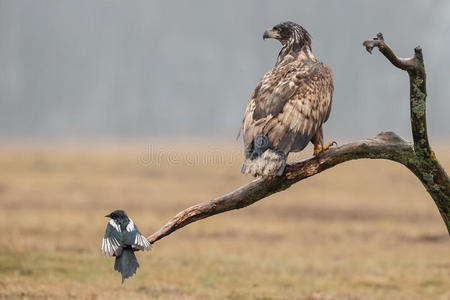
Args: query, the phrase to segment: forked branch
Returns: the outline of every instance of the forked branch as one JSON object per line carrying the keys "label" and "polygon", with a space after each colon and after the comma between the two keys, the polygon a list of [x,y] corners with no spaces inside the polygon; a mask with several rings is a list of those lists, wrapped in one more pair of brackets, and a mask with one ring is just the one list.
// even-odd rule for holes
{"label": "forked branch", "polygon": [[431,151],[428,141],[426,119],[426,75],[424,65],[422,50],[420,46],[417,46],[414,50],[414,55],[410,58],[398,58],[395,54],[385,42],[382,33],[378,33],[376,37],[372,40],[365,41],[363,44],[368,52],[372,53],[373,48],[378,48],[381,53],[395,66],[408,72],[410,79],[410,110],[412,131],[415,151],[425,157],[430,157]]}
{"label": "forked branch", "polygon": [[398,58],[385,42],[382,34],[378,33],[376,38],[364,42],[363,44],[370,53],[374,47],[377,47],[384,56],[395,66],[408,72],[410,84],[410,113],[411,127],[414,145],[414,155],[411,161],[406,165],[421,181],[435,202],[445,223],[450,235],[450,181],[448,176],[438,161],[435,154],[431,149],[427,133],[426,116],[426,75],[422,51],[420,46],[415,47],[413,57],[405,59],[403,58]]}
{"label": "forked branch", "polygon": [[420,67],[423,67],[423,59],[421,47],[419,46],[415,48],[415,55],[410,58],[401,58],[397,57],[391,48],[384,42],[384,38],[382,33],[378,33],[376,37],[371,40],[365,41],[363,44],[371,55],[373,48],[378,48],[381,53],[396,67],[406,71],[417,69]]}
{"label": "forked branch", "polygon": [[410,58],[398,58],[385,42],[382,34],[380,32],[373,40],[365,41],[363,44],[370,53],[376,47],[396,67],[408,72],[410,79],[410,103],[411,121],[414,146],[408,143],[392,132],[382,132],[374,138],[350,143],[322,152],[318,157],[314,157],[288,165],[283,176],[271,178],[259,178],[245,185],[230,193],[215,199],[192,206],[180,212],[159,230],[147,238],[152,243],[193,222],[224,212],[245,207],[273,194],[289,188],[292,184],[319,173],[341,163],[351,160],[364,158],[375,159],[388,159],[399,163],[405,166],[419,178],[435,202],[450,234],[450,182],[448,176],[437,160],[429,145],[427,133],[425,110],[426,106],[426,77],[421,48],[416,46],[414,56]]}

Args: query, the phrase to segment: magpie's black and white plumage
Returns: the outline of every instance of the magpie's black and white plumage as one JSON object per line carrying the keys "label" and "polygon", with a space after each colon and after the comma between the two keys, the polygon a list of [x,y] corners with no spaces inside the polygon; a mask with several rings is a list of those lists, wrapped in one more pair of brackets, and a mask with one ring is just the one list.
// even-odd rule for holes
{"label": "magpie's black and white plumage", "polygon": [[104,217],[112,218],[107,225],[101,248],[102,251],[105,256],[114,256],[116,257],[114,269],[122,274],[122,284],[125,279],[134,275],[139,265],[134,252],[138,250],[147,251],[151,250],[151,245],[147,239],[140,233],[137,227],[131,219],[126,214],[123,210],[116,210]]}

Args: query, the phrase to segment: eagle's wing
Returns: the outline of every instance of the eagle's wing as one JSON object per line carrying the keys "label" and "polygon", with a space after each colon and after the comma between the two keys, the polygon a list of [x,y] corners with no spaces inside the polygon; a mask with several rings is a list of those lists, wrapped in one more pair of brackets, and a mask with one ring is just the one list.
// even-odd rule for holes
{"label": "eagle's wing", "polygon": [[331,70],[321,63],[299,65],[293,65],[277,72],[269,71],[262,79],[253,93],[246,110],[243,121],[244,143],[247,149],[257,135],[262,134],[268,138],[270,148],[287,154],[292,151],[299,151],[303,149],[326,120],[330,113],[333,88],[333,80]]}
{"label": "eagle's wing", "polygon": [[113,221],[115,220],[110,220],[110,222],[108,223],[106,228],[104,237],[102,241],[102,245],[101,249],[102,253],[106,256],[112,256],[118,254],[121,250],[121,245],[120,243],[121,239],[121,235],[120,226]]}

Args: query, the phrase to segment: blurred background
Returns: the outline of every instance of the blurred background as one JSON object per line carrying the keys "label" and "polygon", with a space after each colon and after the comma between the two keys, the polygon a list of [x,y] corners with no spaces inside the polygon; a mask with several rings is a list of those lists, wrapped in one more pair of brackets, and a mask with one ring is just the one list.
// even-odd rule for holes
{"label": "blurred background", "polygon": [[274,65],[280,46],[276,40],[262,41],[262,34],[265,29],[285,20],[292,20],[304,26],[312,34],[312,48],[317,57],[331,67],[335,75],[335,91],[333,112],[326,129],[327,135],[335,137],[364,137],[373,135],[381,130],[394,130],[409,138],[408,91],[407,73],[395,69],[380,55],[369,56],[361,44],[381,31],[399,56],[410,57],[418,44],[423,46],[428,78],[428,116],[431,137],[447,140],[450,135],[450,105],[446,88],[450,78],[450,62],[446,58],[450,42],[450,4],[446,1],[409,1],[407,5],[385,1],[366,3],[359,1],[230,1],[222,2],[200,1],[179,2],[121,1],[2,1],[0,5],[0,136],[7,138],[44,138],[51,139],[118,138],[212,136],[232,141],[239,126],[249,96],[261,76]]}
{"label": "blurred background", "polygon": [[[48,1],[0,0],[0,228],[0,299],[111,299],[328,299],[450,299],[450,258],[448,233],[433,202],[420,183],[408,170],[391,162],[365,160],[343,164],[244,209],[219,215],[193,224],[158,242],[151,254],[138,254],[141,265],[137,275],[120,287],[120,275],[113,271],[113,260],[101,257],[99,249],[106,222],[104,215],[115,209],[124,208],[147,236],[151,234],[182,209],[229,192],[251,180],[239,173],[242,156],[241,142],[234,140],[250,94],[261,76],[274,65],[280,46],[276,40],[261,40],[264,30],[288,19],[304,26],[312,34],[312,48],[317,58],[330,66],[336,78],[332,113],[324,128],[325,140],[347,141],[375,136],[378,132],[392,130],[410,141],[408,74],[393,67],[377,50],[370,56],[361,45],[381,31],[398,56],[411,57],[415,46],[422,45],[426,67],[428,96],[427,113],[429,138],[444,168],[450,169],[450,102],[447,88],[450,77],[450,2],[446,1],[293,1],[130,1],[110,0]],[[309,148],[290,159],[307,158],[313,151]]]}

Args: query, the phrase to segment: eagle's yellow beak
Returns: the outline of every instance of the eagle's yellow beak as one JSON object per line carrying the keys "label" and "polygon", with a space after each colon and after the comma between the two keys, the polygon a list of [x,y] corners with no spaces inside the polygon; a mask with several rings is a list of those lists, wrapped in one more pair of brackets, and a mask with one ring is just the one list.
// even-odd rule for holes
{"label": "eagle's yellow beak", "polygon": [[269,29],[265,31],[263,35],[263,40],[265,40],[267,38],[272,38],[279,39],[281,37],[278,31],[277,31],[273,29]]}

